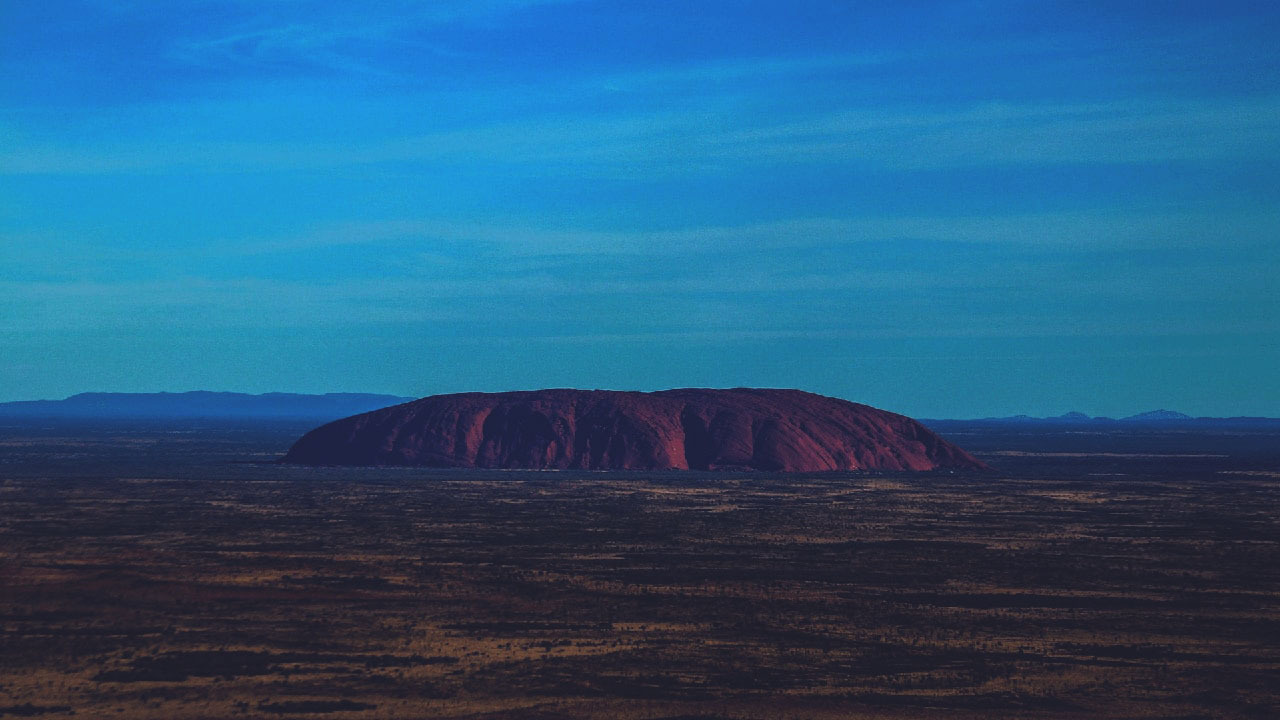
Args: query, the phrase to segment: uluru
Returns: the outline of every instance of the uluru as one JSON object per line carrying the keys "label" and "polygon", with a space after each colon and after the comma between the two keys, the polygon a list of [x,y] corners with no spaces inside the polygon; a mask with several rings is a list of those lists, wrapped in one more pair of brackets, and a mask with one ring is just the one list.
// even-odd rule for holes
{"label": "uluru", "polygon": [[857,403],[797,390],[739,388],[731,389],[678,389],[655,392],[558,389],[530,391],[436,395],[335,421],[308,432],[294,444],[282,461],[302,465],[453,467],[460,468],[622,470],[726,469],[798,472],[865,470],[924,471],[944,469],[981,470],[983,463],[910,418]]}

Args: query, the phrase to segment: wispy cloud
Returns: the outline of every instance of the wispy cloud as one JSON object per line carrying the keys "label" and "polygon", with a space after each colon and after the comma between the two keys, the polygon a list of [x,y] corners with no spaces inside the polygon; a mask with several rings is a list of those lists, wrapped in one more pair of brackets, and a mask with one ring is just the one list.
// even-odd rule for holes
{"label": "wispy cloud", "polygon": [[1280,96],[1270,95],[1215,101],[1156,99],[1080,104],[985,104],[949,109],[914,109],[908,112],[879,109],[857,109],[786,124],[745,129],[708,138],[708,157],[752,158],[760,162],[864,161],[911,169],[1033,163],[1109,163],[1250,158],[1261,150],[1280,151],[1280,126],[1270,120],[1280,112]]}
{"label": "wispy cloud", "polygon": [[759,81],[763,79],[784,78],[807,75],[832,75],[851,70],[880,66],[903,59],[902,53],[880,52],[845,53],[810,56],[768,56],[728,58],[694,65],[660,66],[634,72],[613,74],[591,78],[580,82],[616,92],[659,89],[670,90],[673,85],[690,84],[704,87],[717,84],[742,80]]}
{"label": "wispy cloud", "polygon": [[176,40],[170,55],[176,60],[204,66],[234,65],[264,67],[283,65],[305,65],[361,74],[392,75],[392,71],[377,62],[360,57],[378,46],[411,44],[417,48],[448,56],[457,52],[441,44],[412,39],[415,32],[424,28],[449,24],[486,22],[508,13],[542,5],[579,2],[584,0],[438,0],[426,3],[395,0],[380,4],[376,13],[364,7],[315,2],[288,3],[287,13],[280,13],[268,3],[235,1],[223,4],[235,9],[234,15],[241,16],[237,29],[221,34]]}
{"label": "wispy cloud", "polygon": [[915,170],[1003,165],[1099,164],[1243,160],[1280,152],[1280,96],[1270,95],[1209,102],[1188,100],[1140,100],[1072,105],[992,104],[933,110],[850,109],[778,124],[704,109],[641,114],[550,116],[389,139],[237,142],[166,138],[162,129],[151,142],[108,144],[88,150],[56,144],[10,146],[0,157],[0,174],[98,174],[195,170],[214,172],[349,167],[390,164],[430,164],[477,168],[534,168],[574,176],[660,176],[736,172],[762,167],[846,164],[883,169]]}
{"label": "wispy cloud", "polygon": [[[794,277],[769,277],[767,285],[753,287],[749,276],[567,283],[551,277],[505,278],[485,282],[432,279],[310,281],[165,279],[141,282],[99,283],[69,282],[50,283],[0,282],[0,333],[145,331],[155,333],[262,328],[345,329],[358,333],[380,328],[400,328],[400,332],[429,332],[450,343],[456,337],[482,342],[495,339],[588,337],[663,336],[674,339],[691,334],[724,341],[749,337],[798,338],[848,337],[1003,336],[1204,333],[1275,333],[1268,310],[1237,302],[1224,320],[1184,313],[1210,296],[1201,284],[1174,298],[1164,283],[1126,289],[1104,279],[1057,278],[1041,271],[1034,279],[1040,285],[1020,303],[1018,291],[991,298],[975,292],[987,283],[971,276],[967,283],[935,284],[940,272],[925,276],[905,270],[844,272],[797,284]],[[1163,279],[1182,283],[1189,278],[1173,274]],[[779,304],[779,293],[793,300]]]}
{"label": "wispy cloud", "polygon": [[[145,250],[152,271],[113,272],[89,282],[81,270],[64,279],[9,278],[0,282],[0,330],[8,332],[126,328],[349,327],[392,325],[484,336],[590,334],[599,324],[623,335],[702,333],[777,333],[800,337],[917,334],[942,314],[952,330],[970,335],[1029,334],[1166,333],[1180,331],[1261,332],[1280,309],[1275,299],[1264,303],[1277,255],[1269,234],[1276,218],[1256,218],[1213,228],[1214,217],[1186,215],[1098,217],[1061,214],[998,218],[930,218],[806,219],[732,227],[707,227],[655,232],[579,232],[427,221],[338,224],[295,236]],[[57,262],[58,247],[14,252],[0,247],[0,262],[11,268]],[[355,256],[381,259],[373,274],[333,273],[347,255],[325,258],[326,251],[355,246]],[[117,248],[95,257],[108,267],[129,268],[135,264]],[[1169,228],[1190,234],[1220,233],[1180,243],[1159,240]],[[308,262],[319,256],[322,261],[308,272],[264,272]],[[1056,224],[1063,235],[1043,243],[1034,236]],[[1255,235],[1239,239],[1252,222]]]}
{"label": "wispy cloud", "polygon": [[664,230],[620,230],[549,229],[536,224],[508,225],[432,219],[408,219],[323,225],[289,236],[221,240],[216,251],[221,254],[262,255],[301,252],[317,248],[354,245],[441,248],[453,247],[487,249],[509,258],[687,255],[810,249],[908,241],[1012,246],[1030,249],[1168,249],[1182,247],[1270,247],[1280,223],[1280,212],[1268,209],[1214,211],[1086,211],[970,216],[897,216],[875,215],[848,218],[806,217],[738,225],[710,225]]}

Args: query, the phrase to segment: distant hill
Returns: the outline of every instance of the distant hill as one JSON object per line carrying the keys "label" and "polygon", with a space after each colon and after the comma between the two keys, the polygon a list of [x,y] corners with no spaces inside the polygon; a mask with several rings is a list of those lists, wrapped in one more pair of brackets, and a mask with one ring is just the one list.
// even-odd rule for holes
{"label": "distant hill", "polygon": [[249,394],[226,392],[193,391],[177,393],[83,393],[61,400],[46,400],[0,403],[0,418],[125,419],[286,419],[333,420],[403,403],[415,399],[390,395],[350,393],[333,393],[318,395],[283,393]]}
{"label": "distant hill", "polygon": [[1219,429],[1280,428],[1280,418],[1256,417],[1195,417],[1176,411],[1161,409],[1141,413],[1117,419],[1108,417],[1092,417],[1080,412],[1069,412],[1059,416],[1035,417],[1023,414],[1004,417],[991,417],[976,419],[921,419],[920,421],[931,427],[952,426],[960,424],[991,425],[1087,426],[1097,428],[1124,428],[1150,426],[1171,427],[1189,429]]}
{"label": "distant hill", "polygon": [[1123,418],[1122,421],[1129,422],[1160,422],[1194,420],[1191,416],[1175,411],[1160,409],[1141,413]]}

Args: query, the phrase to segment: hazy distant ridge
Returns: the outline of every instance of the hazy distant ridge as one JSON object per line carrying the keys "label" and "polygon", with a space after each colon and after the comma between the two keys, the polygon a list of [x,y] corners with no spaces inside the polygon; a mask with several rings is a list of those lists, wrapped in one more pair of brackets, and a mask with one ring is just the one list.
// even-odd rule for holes
{"label": "hazy distant ridge", "polygon": [[1006,425],[1028,424],[1047,425],[1109,426],[1126,427],[1149,425],[1190,428],[1199,427],[1280,427],[1280,418],[1235,416],[1231,417],[1194,417],[1174,410],[1158,409],[1116,419],[1104,416],[1092,417],[1080,412],[1069,412],[1059,416],[1041,417],[1022,415],[968,419],[934,419],[920,420],[926,424],[941,423],[984,423]]}
{"label": "hazy distant ridge", "polygon": [[178,393],[83,393],[61,400],[46,400],[0,403],[0,417],[28,417],[96,419],[125,418],[150,419],[189,418],[336,419],[406,402],[415,399],[390,395],[353,393],[331,393],[318,395],[285,393],[250,394],[229,392],[194,391]]}

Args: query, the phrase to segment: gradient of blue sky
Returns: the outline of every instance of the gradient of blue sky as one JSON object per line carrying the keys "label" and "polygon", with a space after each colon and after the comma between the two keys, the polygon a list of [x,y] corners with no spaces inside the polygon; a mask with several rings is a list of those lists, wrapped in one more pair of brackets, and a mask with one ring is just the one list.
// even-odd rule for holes
{"label": "gradient of blue sky", "polygon": [[0,400],[58,397],[86,390],[382,391],[408,395],[553,386],[624,388],[755,385],[800,387],[927,417],[1060,412],[1126,414],[1163,405],[1198,414],[1280,414],[1280,5],[1270,2],[1057,2],[994,0],[859,2],[698,2],[185,0],[172,2],[27,0],[0,4]]}

